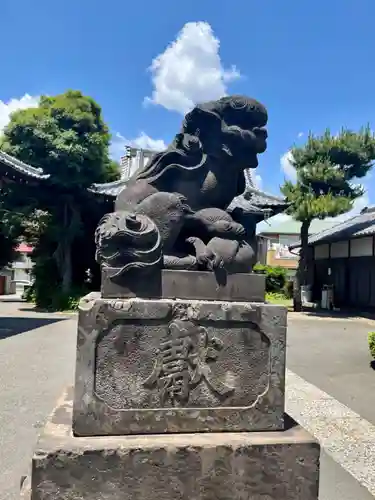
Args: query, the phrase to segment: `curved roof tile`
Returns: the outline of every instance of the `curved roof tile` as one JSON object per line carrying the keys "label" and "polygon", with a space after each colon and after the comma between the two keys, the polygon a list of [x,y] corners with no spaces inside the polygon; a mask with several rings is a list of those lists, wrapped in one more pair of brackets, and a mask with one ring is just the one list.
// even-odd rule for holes
{"label": "curved roof tile", "polygon": [[23,175],[31,177],[38,179],[46,179],[50,177],[50,174],[45,174],[42,169],[31,166],[4,152],[5,151],[0,151],[0,162],[9,167],[22,174]]}

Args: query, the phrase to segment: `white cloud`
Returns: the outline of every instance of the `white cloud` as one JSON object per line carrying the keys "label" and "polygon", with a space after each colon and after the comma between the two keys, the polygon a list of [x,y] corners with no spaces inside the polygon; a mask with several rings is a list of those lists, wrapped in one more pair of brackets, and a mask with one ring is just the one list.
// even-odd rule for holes
{"label": "white cloud", "polygon": [[262,177],[258,174],[256,175],[255,176],[254,181],[256,188],[261,189],[262,189]]}
{"label": "white cloud", "polygon": [[169,110],[173,110],[183,114],[190,110],[197,103],[217,99],[226,95],[228,83],[241,77],[235,66],[228,70],[223,68],[219,53],[220,41],[214,36],[211,26],[205,22],[191,22],[186,24],[178,34],[176,40],[169,45],[164,52],[158,55],[152,62],[150,69],[154,87],[151,97],[145,97],[145,103],[159,104]]}
{"label": "white cloud", "polygon": [[33,96],[28,95],[30,94],[26,94],[20,98],[13,98],[6,102],[0,100],[0,130],[1,132],[8,123],[9,123],[10,119],[10,114],[15,111],[19,109],[25,109],[31,107],[36,107],[39,102],[39,97]]}
{"label": "white cloud", "polygon": [[163,150],[167,148],[167,144],[161,139],[153,139],[143,132],[141,132],[139,136],[133,139],[127,139],[119,133],[114,134],[111,141],[110,150],[110,156],[116,160],[119,160],[121,156],[123,156],[125,152],[125,147],[128,146],[136,147],[142,149],[147,149],[158,152]]}
{"label": "white cloud", "polygon": [[159,152],[165,150],[167,147],[166,143],[161,139],[153,139],[143,132],[135,139],[129,141],[129,146],[137,147],[142,149],[146,149]]}
{"label": "white cloud", "polygon": [[284,155],[281,156],[280,160],[281,168],[285,175],[287,179],[291,180],[292,182],[296,181],[296,171],[292,163],[293,159],[293,156],[291,151],[287,151]]}
{"label": "white cloud", "polygon": [[[139,136],[133,139],[127,139],[119,133],[116,133],[112,138],[110,149],[110,153],[111,157],[118,161],[120,157],[124,155],[126,146],[130,146],[135,147],[141,149],[148,149],[157,152],[167,149],[167,144],[161,139],[153,139],[143,132],[141,132]],[[132,173],[136,170],[137,166],[137,160],[133,157],[131,161],[130,173]],[[147,157],[145,160],[145,164],[149,163]]]}
{"label": "white cloud", "polygon": [[299,132],[297,137],[300,138],[302,138],[304,136],[304,132]]}

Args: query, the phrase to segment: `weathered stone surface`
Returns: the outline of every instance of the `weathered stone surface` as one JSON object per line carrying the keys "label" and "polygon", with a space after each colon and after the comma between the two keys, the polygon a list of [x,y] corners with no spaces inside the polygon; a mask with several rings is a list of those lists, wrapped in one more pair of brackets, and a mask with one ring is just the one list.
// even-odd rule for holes
{"label": "weathered stone surface", "polygon": [[[103,298],[129,298],[133,297],[144,298],[169,298],[236,301],[264,302],[265,296],[265,275],[244,273],[227,275],[225,282],[219,283],[214,273],[202,271],[161,270],[147,269],[143,271],[144,275],[141,280],[137,275],[136,279],[128,279],[127,286],[119,284],[111,280],[111,276],[118,272],[117,268],[102,267],[102,276],[101,294]],[[137,270],[138,276],[141,271]]]}
{"label": "weathered stone surface", "polygon": [[278,430],[283,428],[285,371],[286,308],[267,304],[239,302],[178,300],[103,299],[91,293],[81,301],[78,328],[76,378],[73,423],[74,434],[81,436],[185,432]]}
{"label": "weathered stone surface", "polygon": [[47,424],[33,457],[32,476],[32,500],[148,500],[152,498],[170,499],[223,500],[318,500],[319,462],[320,446],[308,433],[291,421],[285,431],[278,432],[177,434],[145,436],[73,437],[71,427],[71,394],[62,399]]}

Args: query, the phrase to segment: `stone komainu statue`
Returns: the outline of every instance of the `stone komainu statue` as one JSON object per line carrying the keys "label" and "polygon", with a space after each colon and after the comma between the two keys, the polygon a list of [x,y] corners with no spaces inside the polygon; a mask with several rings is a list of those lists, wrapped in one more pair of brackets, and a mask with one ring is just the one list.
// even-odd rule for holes
{"label": "stone komainu statue", "polygon": [[242,96],[231,96],[199,105],[186,115],[181,129],[165,152],[156,154],[145,167],[136,171],[115,201],[115,212],[105,215],[100,222],[96,232],[97,260],[101,265],[119,269],[111,279],[120,278],[130,270],[159,266],[168,269],[214,270],[221,268],[230,273],[250,271],[256,257],[252,248],[247,242],[245,228],[226,211],[233,199],[245,191],[244,169],[258,166],[257,155],[266,150],[267,130],[267,111],[258,101]]}

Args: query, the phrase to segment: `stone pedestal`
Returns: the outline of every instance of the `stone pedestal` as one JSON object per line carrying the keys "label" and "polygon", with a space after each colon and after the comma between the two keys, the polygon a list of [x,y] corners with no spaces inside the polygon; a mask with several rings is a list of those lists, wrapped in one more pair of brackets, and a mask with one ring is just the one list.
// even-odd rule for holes
{"label": "stone pedestal", "polygon": [[318,500],[319,446],[311,436],[294,422],[288,419],[285,431],[242,433],[204,433],[186,434],[86,437],[73,437],[71,425],[73,392],[71,389],[61,400],[49,420],[37,446],[32,465],[32,500],[149,500],[155,498],[176,500],[180,499],[213,500]]}
{"label": "stone pedestal", "polygon": [[[122,290],[121,297],[113,298],[114,290],[104,281],[101,294],[90,294],[81,300],[78,323],[76,375],[75,388],[65,394],[45,427],[33,459],[31,490],[31,500],[148,500],[156,495],[164,500],[318,500],[319,444],[284,413],[286,326],[287,308],[263,303],[264,277],[260,280],[254,275],[231,276],[221,289],[210,273],[190,272],[161,273],[161,298],[153,298],[154,288],[135,297],[130,289]],[[23,498],[29,492],[24,485]]]}
{"label": "stone pedestal", "polygon": [[213,301],[125,299],[110,300],[91,294],[80,303],[73,425],[75,435],[83,436],[181,432],[279,430],[283,429],[286,320],[285,307],[257,303]]}

